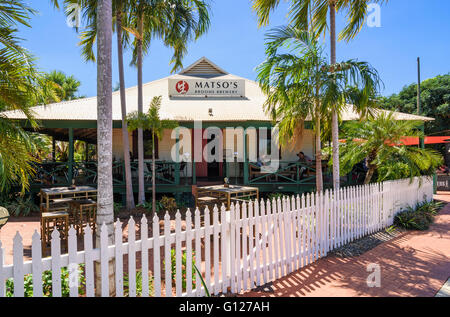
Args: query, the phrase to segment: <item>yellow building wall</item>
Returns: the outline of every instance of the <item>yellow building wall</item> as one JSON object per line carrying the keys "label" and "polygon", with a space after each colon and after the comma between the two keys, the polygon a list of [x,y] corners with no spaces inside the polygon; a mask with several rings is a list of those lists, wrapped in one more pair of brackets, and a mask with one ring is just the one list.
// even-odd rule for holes
{"label": "yellow building wall", "polygon": [[[113,158],[117,160],[123,160],[123,144],[122,133],[122,129],[113,129]],[[132,152],[133,151],[132,146],[132,133],[128,133],[129,135],[130,151]]]}

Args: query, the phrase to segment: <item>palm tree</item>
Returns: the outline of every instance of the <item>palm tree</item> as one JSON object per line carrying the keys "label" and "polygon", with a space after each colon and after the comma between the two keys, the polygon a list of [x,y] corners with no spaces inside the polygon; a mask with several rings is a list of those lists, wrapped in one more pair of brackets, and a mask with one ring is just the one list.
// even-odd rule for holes
{"label": "palm tree", "polygon": [[36,70],[33,59],[28,51],[21,46],[17,31],[19,26],[29,27],[30,15],[36,13],[21,0],[0,0],[0,190],[4,191],[14,184],[21,186],[23,194],[29,186],[29,177],[34,173],[33,164],[36,160],[32,155],[38,150],[33,142],[33,137],[14,122],[5,117],[1,112],[13,110],[22,112],[27,118],[32,127],[38,127],[32,116],[31,107],[44,102],[47,97],[48,90],[40,73]]}
{"label": "palm tree", "polygon": [[[368,12],[368,3],[384,3],[388,0],[291,0],[291,7],[289,13],[289,21],[291,25],[300,29],[307,29],[312,28],[317,36],[327,33],[329,26],[330,38],[330,61],[332,65],[336,64],[336,11],[347,11],[348,22],[346,26],[340,34],[339,39],[351,40],[358,34],[362,27]],[[339,111],[336,106],[330,108],[332,115],[332,125],[333,163],[333,182],[334,188],[338,189],[340,185],[339,166],[339,144],[338,140],[339,136]],[[277,8],[280,0],[253,0],[253,8],[257,13],[260,27],[269,23],[270,13]],[[329,11],[329,23],[327,17]]]}
{"label": "palm tree", "polygon": [[[104,222],[108,228],[108,236],[111,243],[113,239],[113,195],[112,172],[112,63],[111,59],[112,53],[112,0],[98,0],[97,16],[97,58],[97,107],[98,119],[97,123],[98,137],[98,200],[97,223],[100,228]],[[97,233],[98,239],[100,230]]]}
{"label": "palm tree", "polygon": [[[127,114],[123,56],[123,51],[126,47],[128,43],[128,33],[123,33],[123,28],[127,23],[127,12],[134,1],[128,0],[113,0],[113,14],[115,18],[115,28],[117,35],[117,46],[119,74],[119,85],[117,90],[120,90],[122,121],[123,155],[124,159],[124,170],[126,186],[126,209],[131,210],[135,208],[135,204],[133,190],[130,156],[130,147],[128,135],[128,131],[126,118]],[[94,46],[97,36],[97,17],[96,12],[97,4],[97,0],[68,0],[64,0],[64,5],[67,6],[74,3],[79,3],[84,11],[83,15],[87,30],[83,31],[81,37],[82,55],[86,61],[90,61],[95,62],[96,58],[94,51]],[[57,0],[53,0],[56,6],[58,6]],[[67,15],[72,12],[66,11]]]}
{"label": "palm tree", "polygon": [[[321,134],[320,121],[325,112],[321,107],[321,88],[325,76],[322,70],[327,64],[321,56],[321,48],[308,31],[302,31],[288,26],[274,29],[267,35],[266,50],[267,59],[258,67],[258,75],[257,79],[267,98],[264,108],[278,125],[279,129],[279,138],[282,143],[293,138],[293,134],[297,131],[296,127],[303,125],[304,120],[308,117],[313,118],[316,142],[316,187],[318,191],[323,191],[323,183],[321,159]],[[287,53],[279,50],[290,47]]]}
{"label": "palm tree", "polygon": [[381,112],[376,117],[365,121],[357,122],[350,122],[345,125],[344,129],[347,139],[344,145],[342,145],[341,162],[341,168],[344,173],[350,172],[355,165],[365,160],[367,167],[367,172],[365,177],[364,184],[370,183],[375,173],[378,173],[378,181],[408,177],[413,177],[423,175],[432,175],[436,169],[442,164],[443,160],[442,156],[436,151],[429,149],[422,149],[417,147],[404,145],[404,140],[406,136],[411,137],[411,136],[420,137],[424,135],[419,129],[422,123],[414,121],[396,121],[393,117],[393,113],[388,114]]}
{"label": "palm tree", "polygon": [[128,135],[128,130],[126,118],[127,114],[125,84],[123,54],[123,49],[127,42],[128,37],[123,35],[123,20],[130,1],[118,1],[115,8],[116,16],[117,47],[118,55],[119,77],[119,86],[121,102],[122,122],[122,134],[124,162],[126,183],[126,206],[127,210],[131,210],[135,208],[135,204],[132,185],[132,180],[130,156],[130,147]]}
{"label": "palm tree", "polygon": [[[329,18],[330,44],[330,61],[332,65],[336,65],[336,11],[347,11],[348,23],[340,35],[340,39],[346,39],[347,41],[354,38],[358,34],[362,27],[368,12],[368,3],[384,2],[384,0],[323,0],[313,0],[314,4],[312,24],[318,35],[326,33],[328,20],[326,12],[329,10],[330,20]],[[333,157],[333,184],[335,189],[339,189],[340,185],[339,150],[339,105],[330,105],[332,110],[332,135]],[[299,25],[304,25],[305,21],[299,21]],[[299,20],[304,20],[304,18],[299,18]]]}
{"label": "palm tree", "polygon": [[[208,30],[210,24],[209,11],[209,7],[204,0],[176,0],[166,1],[162,0],[156,1],[136,0],[135,5],[131,6],[129,26],[126,30],[135,36],[133,56],[132,64],[136,66],[138,70],[138,112],[143,113],[143,55],[147,53],[151,42],[156,38],[162,39],[165,46],[173,48],[174,52],[171,62],[173,65],[172,72],[182,67],[182,60],[187,51],[187,45],[191,40],[196,40]],[[143,133],[142,129],[138,129],[138,177],[139,189],[138,200],[139,204],[145,203],[144,164],[144,150]]]}
{"label": "palm tree", "polygon": [[139,111],[131,113],[127,118],[128,122],[129,130],[132,131],[139,129],[151,131],[152,135],[151,143],[152,153],[152,210],[154,216],[156,212],[156,173],[155,150],[155,138],[161,141],[165,129],[175,129],[178,125],[177,121],[167,120],[161,120],[159,111],[160,111],[162,96],[158,96],[153,98],[148,111],[147,114],[140,113]]}
{"label": "palm tree", "polygon": [[[112,174],[112,98],[112,0],[98,0],[97,13],[97,105],[98,161],[98,193],[97,200],[98,202],[96,222],[99,229],[105,224],[107,228],[109,245],[114,244],[114,204]],[[113,260],[108,263],[111,273],[109,277],[110,294],[114,293],[115,289],[114,284]],[[97,295],[101,292],[101,276],[97,273],[96,284]],[[96,230],[96,242],[99,243],[101,230]],[[96,263],[98,270],[100,264]]]}
{"label": "palm tree", "polygon": [[82,97],[76,95],[81,84],[78,80],[73,77],[75,76],[68,76],[64,73],[60,71],[53,71],[46,75],[45,74],[45,79],[53,85],[55,91],[57,96],[60,101],[67,101],[82,98]]}
{"label": "palm tree", "polygon": [[327,112],[333,105],[340,112],[350,104],[362,115],[370,114],[373,98],[377,93],[380,82],[378,74],[368,63],[350,60],[330,65],[322,55],[323,51],[315,39],[314,34],[291,27],[282,27],[274,30],[268,35],[267,50],[268,59],[259,67],[258,79],[268,98],[265,105],[266,109],[278,123],[280,130],[280,136],[285,139],[291,139],[297,125],[310,116],[315,124],[316,146],[316,183],[318,191],[323,190],[321,158],[321,119],[326,117]]}

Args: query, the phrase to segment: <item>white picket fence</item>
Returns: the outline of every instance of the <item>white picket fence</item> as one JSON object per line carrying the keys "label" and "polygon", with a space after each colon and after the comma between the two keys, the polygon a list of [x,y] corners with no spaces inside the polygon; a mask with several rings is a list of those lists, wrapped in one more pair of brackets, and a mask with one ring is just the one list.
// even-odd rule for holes
{"label": "white picket fence", "polygon": [[[392,181],[371,185],[344,188],[338,191],[329,190],[322,193],[315,193],[269,201],[237,202],[228,212],[224,207],[210,211],[206,208],[202,214],[197,208],[192,216],[188,210],[183,223],[180,213],[176,213],[175,230],[168,214],[164,216],[162,231],[158,217],[153,218],[153,237],[148,237],[148,220],[143,216],[140,226],[140,238],[137,242],[134,218],[129,219],[128,242],[122,243],[122,225],[118,220],[115,226],[115,244],[108,246],[107,227],[102,225],[99,247],[94,249],[92,233],[88,226],[84,236],[84,251],[78,251],[76,233],[73,228],[69,231],[68,254],[61,254],[61,242],[57,230],[52,233],[51,257],[41,258],[41,239],[37,232],[32,236],[32,261],[24,263],[22,239],[18,232],[13,241],[13,265],[4,265],[4,249],[0,247],[0,297],[7,296],[8,278],[14,282],[13,296],[24,296],[24,276],[32,273],[33,297],[43,296],[43,282],[41,278],[43,271],[59,272],[52,275],[52,296],[59,297],[63,294],[61,283],[61,268],[68,268],[69,297],[79,297],[79,264],[84,264],[82,275],[86,282],[82,292],[88,297],[96,295],[110,296],[110,276],[114,276],[115,296],[204,296],[207,291],[215,295],[225,292],[240,293],[273,281],[318,260],[332,250],[354,240],[392,225],[395,214],[408,205],[414,205],[419,202],[432,200],[433,188],[431,179],[424,177],[419,179]],[[140,263],[141,271],[149,274],[136,275],[136,266]],[[94,269],[96,265],[99,282],[95,282]],[[124,273],[124,259],[128,261],[128,270]],[[199,270],[205,284],[200,281]],[[149,289],[138,285],[150,285]]]}

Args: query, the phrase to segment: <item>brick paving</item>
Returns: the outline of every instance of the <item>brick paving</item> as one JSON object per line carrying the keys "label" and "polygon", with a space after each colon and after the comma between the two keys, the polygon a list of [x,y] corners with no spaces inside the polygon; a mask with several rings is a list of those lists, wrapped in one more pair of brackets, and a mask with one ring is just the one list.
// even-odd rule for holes
{"label": "brick paving", "polygon": [[[246,293],[240,296],[263,297],[294,297],[301,296],[324,297],[361,297],[376,296],[383,297],[402,296],[406,297],[427,296],[435,296],[450,277],[450,192],[440,192],[434,198],[448,203],[435,219],[435,223],[426,232],[406,232],[392,240],[380,245],[360,256],[351,258],[339,258],[335,256],[329,256],[270,284],[251,292]],[[372,263],[379,264],[381,276],[380,287],[368,287],[367,278],[371,272],[367,272],[367,266]]]}

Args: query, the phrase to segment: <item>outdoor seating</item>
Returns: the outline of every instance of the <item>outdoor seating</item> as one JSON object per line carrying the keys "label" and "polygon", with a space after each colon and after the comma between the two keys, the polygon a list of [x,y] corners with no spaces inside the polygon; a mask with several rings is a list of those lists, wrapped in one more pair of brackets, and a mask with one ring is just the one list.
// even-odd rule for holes
{"label": "outdoor seating", "polygon": [[207,206],[209,207],[207,208],[213,209],[210,207],[214,207],[215,204],[219,204],[220,201],[218,197],[202,196],[204,197],[197,197],[196,200],[196,205],[199,209],[203,209]]}
{"label": "outdoor seating", "polygon": [[89,225],[94,232],[96,228],[96,220],[97,202],[89,199],[85,200],[76,200],[71,202],[69,212],[70,225],[73,225],[76,230],[78,235],[84,235],[84,228]]}
{"label": "outdoor seating", "polygon": [[41,222],[40,220],[41,228],[42,250],[43,255],[46,255],[49,250],[51,241],[51,237],[53,230],[57,229],[60,235],[60,238],[66,248],[67,248],[67,244],[69,225],[69,213],[64,211],[56,211],[52,212],[45,212],[41,214]]}
{"label": "outdoor seating", "polygon": [[249,178],[252,179],[253,179],[260,176],[266,175],[266,178],[265,176],[266,181],[269,181],[269,176],[270,178],[271,173],[265,172],[261,170],[261,167],[256,166],[252,164],[250,164],[249,167]]}
{"label": "outdoor seating", "polygon": [[216,185],[212,186],[198,187],[196,195],[196,206],[200,208],[200,206],[208,204],[213,206],[217,204],[219,208],[223,203],[228,210],[231,206],[232,201],[236,199],[243,199],[248,200],[259,199],[259,189],[254,187],[243,186],[229,185],[227,188],[223,185]]}
{"label": "outdoor seating", "polygon": [[97,197],[97,192],[95,188],[84,186],[80,186],[72,189],[65,187],[42,189],[40,194],[41,200],[40,208],[41,212],[41,225],[42,247],[43,254],[46,254],[51,240],[51,234],[56,227],[60,233],[62,241],[67,242],[69,227],[74,226],[78,236],[83,235],[86,226],[90,226],[93,232],[95,232],[97,205],[96,199]]}

